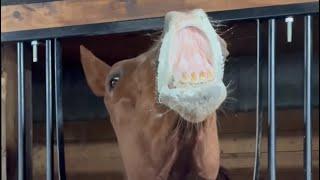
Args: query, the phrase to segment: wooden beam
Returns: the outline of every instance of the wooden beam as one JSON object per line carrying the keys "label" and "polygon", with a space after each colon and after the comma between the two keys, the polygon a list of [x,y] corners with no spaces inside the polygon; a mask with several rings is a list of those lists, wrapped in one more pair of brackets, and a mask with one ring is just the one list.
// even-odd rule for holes
{"label": "wooden beam", "polygon": [[172,1],[144,0],[131,1],[95,0],[88,1],[84,0],[70,0],[68,1],[57,1],[41,3],[15,5],[1,6],[1,33],[10,32],[48,28],[60,27],[78,25],[102,23],[146,18],[159,17],[164,16],[166,12],[175,10],[182,11],[189,10],[197,8],[201,8],[208,12],[213,12],[240,9],[293,4],[311,2],[318,2],[315,0],[271,0],[267,1],[253,0],[237,1],[215,0],[214,2],[209,0],[176,0]]}

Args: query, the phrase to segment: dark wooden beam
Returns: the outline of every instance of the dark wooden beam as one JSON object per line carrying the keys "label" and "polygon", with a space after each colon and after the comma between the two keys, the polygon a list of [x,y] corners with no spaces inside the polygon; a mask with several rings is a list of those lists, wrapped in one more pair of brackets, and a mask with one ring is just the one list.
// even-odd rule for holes
{"label": "dark wooden beam", "polygon": [[315,0],[278,0],[264,1],[256,0],[234,1],[230,2],[225,0],[206,1],[200,0],[184,0],[166,1],[166,2],[155,0],[124,1],[120,1],[104,0],[106,1],[94,0],[89,1],[83,0],[73,0],[69,1],[56,1],[41,3],[26,4],[10,5],[1,7],[1,32],[12,32],[17,31],[38,29],[59,27],[79,25],[120,21],[159,17],[164,16],[166,12],[176,10],[183,11],[197,8],[201,8],[208,12],[212,12],[261,7],[294,4],[298,3],[319,2]]}
{"label": "dark wooden beam", "polygon": [[[1,42],[16,41],[22,41],[39,39],[60,38],[78,36],[85,36],[102,35],[152,30],[160,30],[163,26],[163,15],[167,12],[171,10],[170,8],[156,15],[148,14],[148,11],[144,14],[135,16],[135,13],[129,14],[128,16],[122,15],[118,17],[116,12],[112,14],[106,19],[100,18],[99,22],[95,18],[99,19],[100,15],[96,13],[94,19],[87,18],[87,16],[84,17],[85,21],[81,22],[67,15],[70,12],[65,12],[66,15],[59,17],[62,22],[52,26],[52,22],[56,22],[57,17],[53,15],[56,9],[52,10],[49,8],[47,14],[37,14],[36,17],[27,15],[27,16],[21,14],[18,10],[14,11],[20,20],[17,22],[12,21],[1,26],[5,28],[8,24],[11,26],[16,26],[16,29],[12,29],[7,32],[3,28],[1,35]],[[274,17],[280,18],[286,16],[294,16],[306,14],[315,14],[319,12],[319,2],[308,2],[306,3],[301,3],[264,6],[264,5],[248,8],[233,9],[227,6],[226,10],[222,9],[211,10],[207,10],[208,14],[212,20],[223,22],[230,21],[235,21],[253,19],[264,19]],[[187,8],[177,6],[175,10],[184,10],[198,8],[203,6],[194,5]],[[83,13],[70,9],[68,9],[74,13]],[[9,15],[2,15],[2,17],[6,17],[13,16],[13,14]],[[91,17],[94,13],[89,11],[90,13],[89,17]],[[137,11],[140,13],[140,9],[135,9],[134,12]],[[22,27],[25,25],[29,26],[28,28]],[[51,18],[42,18],[42,16],[49,17]],[[106,10],[112,12],[111,8]],[[39,10],[33,9],[31,11],[37,11]],[[85,8],[82,12],[87,12]],[[153,10],[157,12],[158,8]],[[88,8],[94,8],[92,6]],[[65,7],[59,7],[63,9]],[[5,23],[4,20],[1,22]]]}

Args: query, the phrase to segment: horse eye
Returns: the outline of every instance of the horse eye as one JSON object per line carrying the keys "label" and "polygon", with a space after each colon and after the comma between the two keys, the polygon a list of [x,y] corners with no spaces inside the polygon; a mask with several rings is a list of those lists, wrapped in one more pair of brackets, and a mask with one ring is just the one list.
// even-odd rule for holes
{"label": "horse eye", "polygon": [[115,76],[111,78],[109,82],[110,89],[113,89],[116,85],[120,78],[119,76]]}

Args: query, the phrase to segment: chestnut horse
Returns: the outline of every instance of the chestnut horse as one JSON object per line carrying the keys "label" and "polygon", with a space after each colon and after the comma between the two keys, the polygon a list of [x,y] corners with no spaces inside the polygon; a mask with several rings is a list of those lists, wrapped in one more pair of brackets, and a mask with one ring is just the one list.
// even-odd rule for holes
{"label": "chestnut horse", "polygon": [[212,180],[217,179],[221,174],[218,136],[217,127],[216,111],[226,97],[226,88],[223,82],[224,62],[228,53],[225,43],[214,30],[205,12],[201,8],[186,12],[170,12],[166,14],[163,33],[160,40],[154,44],[150,50],[134,58],[121,61],[110,67],[84,47],[80,47],[81,59],[87,82],[96,96],[104,97],[105,105],[109,113],[111,122],[117,138],[127,178],[131,180],[158,180],[194,178]]}

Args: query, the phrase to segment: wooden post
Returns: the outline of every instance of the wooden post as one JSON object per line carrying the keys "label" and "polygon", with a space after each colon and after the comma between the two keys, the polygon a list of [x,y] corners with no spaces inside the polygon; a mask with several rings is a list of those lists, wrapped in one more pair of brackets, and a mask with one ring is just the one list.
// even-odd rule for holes
{"label": "wooden post", "polygon": [[6,125],[5,120],[6,114],[6,110],[5,106],[6,102],[6,96],[7,92],[6,92],[7,76],[6,72],[2,72],[1,75],[1,114],[1,168],[1,179],[3,180],[7,180],[6,161]]}
{"label": "wooden post", "polygon": [[[1,85],[2,97],[2,105],[1,109],[2,113],[1,117],[2,137],[2,142],[5,142],[5,144],[2,143],[2,171],[7,170],[4,172],[2,172],[2,178],[9,179],[16,179],[17,177],[17,135],[17,62],[16,43],[6,43],[1,45],[1,77],[3,81]],[[26,127],[27,131],[26,136],[26,153],[27,179],[31,179],[32,175],[32,90],[31,85],[32,81],[31,66],[31,55],[30,51],[25,50],[26,54],[25,63],[26,72],[25,77],[25,91],[26,95],[25,99],[26,107],[25,113],[26,111]]]}
{"label": "wooden post", "polygon": [[6,168],[7,179],[17,179],[17,69],[16,52],[16,48],[15,44],[1,44],[1,56],[2,72],[6,77],[6,81],[5,85],[7,85],[1,89],[6,92],[5,103],[3,107],[6,112],[2,111],[5,115],[3,122],[5,125],[6,132],[5,139],[6,143],[5,147],[6,163]]}

